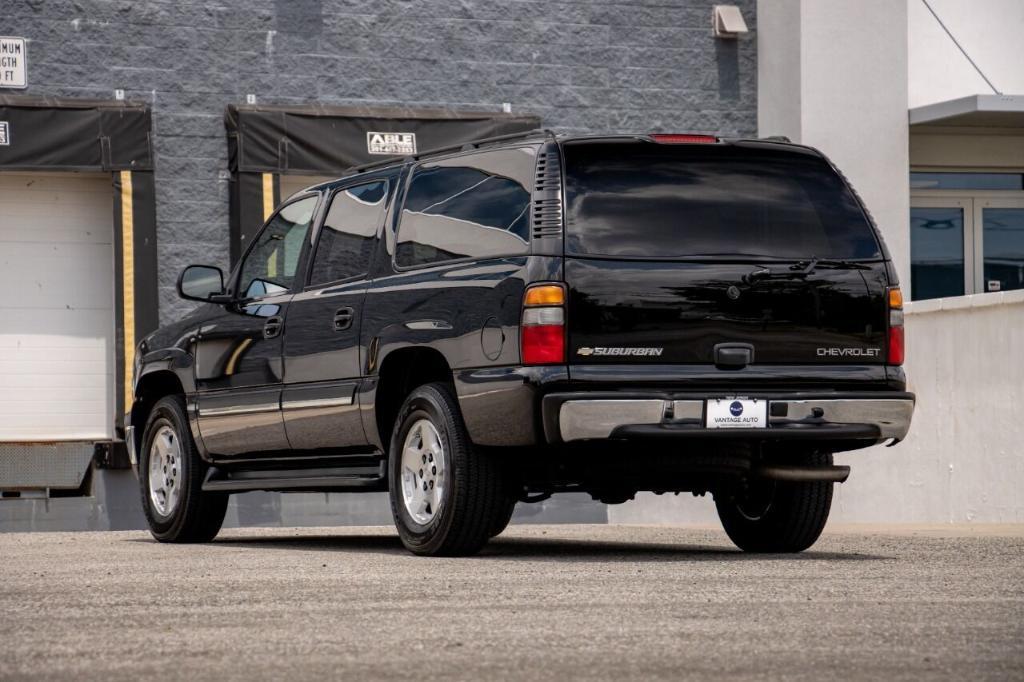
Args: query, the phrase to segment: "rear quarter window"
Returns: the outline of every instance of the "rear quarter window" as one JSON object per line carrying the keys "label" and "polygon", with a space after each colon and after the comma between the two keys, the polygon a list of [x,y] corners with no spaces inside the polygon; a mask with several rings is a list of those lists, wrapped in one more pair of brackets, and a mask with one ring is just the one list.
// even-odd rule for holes
{"label": "rear quarter window", "polygon": [[882,257],[879,245],[861,207],[846,184],[824,159],[807,153],[732,145],[675,145],[633,141],[621,143],[566,143],[567,253],[613,257],[670,258],[727,256],[775,259],[877,259]]}
{"label": "rear quarter window", "polygon": [[528,147],[475,154],[417,167],[410,181],[397,234],[395,261],[401,267],[419,266],[455,260],[523,255],[528,252],[530,220],[529,209],[531,198],[528,184],[534,170],[536,148]]}

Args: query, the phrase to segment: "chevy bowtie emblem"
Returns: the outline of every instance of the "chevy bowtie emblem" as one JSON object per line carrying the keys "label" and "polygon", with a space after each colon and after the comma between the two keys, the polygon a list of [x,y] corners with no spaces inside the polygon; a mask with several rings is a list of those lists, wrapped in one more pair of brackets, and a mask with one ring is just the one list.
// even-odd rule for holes
{"label": "chevy bowtie emblem", "polygon": [[584,356],[591,356],[594,352],[593,348],[587,347],[582,347],[577,350],[577,354]]}

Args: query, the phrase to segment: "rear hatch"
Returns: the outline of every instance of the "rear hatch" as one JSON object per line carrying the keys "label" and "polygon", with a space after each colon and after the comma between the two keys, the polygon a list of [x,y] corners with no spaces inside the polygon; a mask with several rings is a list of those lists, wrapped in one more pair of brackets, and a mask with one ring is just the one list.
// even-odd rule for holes
{"label": "rear hatch", "polygon": [[818,153],[799,147],[765,143],[665,144],[638,138],[568,141],[564,144],[566,213],[565,275],[569,290],[569,364],[715,364],[722,346],[750,345],[755,364],[885,364],[887,276],[882,248],[859,202],[837,172]]}

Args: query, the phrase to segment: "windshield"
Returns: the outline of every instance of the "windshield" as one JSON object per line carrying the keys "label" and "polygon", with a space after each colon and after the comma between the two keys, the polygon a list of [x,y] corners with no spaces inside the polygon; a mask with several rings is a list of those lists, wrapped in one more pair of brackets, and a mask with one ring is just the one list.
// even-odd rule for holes
{"label": "windshield", "polygon": [[567,223],[567,254],[635,258],[676,258],[722,256],[780,259],[881,259],[880,248],[862,209],[842,179],[823,159],[806,153],[720,144],[660,144],[640,141],[588,142],[565,144]]}

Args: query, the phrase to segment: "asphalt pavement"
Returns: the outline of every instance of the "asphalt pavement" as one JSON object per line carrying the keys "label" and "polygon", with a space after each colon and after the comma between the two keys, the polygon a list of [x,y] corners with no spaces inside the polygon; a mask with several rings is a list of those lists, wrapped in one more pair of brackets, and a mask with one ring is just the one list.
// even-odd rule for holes
{"label": "asphalt pavement", "polygon": [[719,529],[579,525],[575,526],[513,526],[474,559],[425,559],[406,554],[391,528],[242,529],[226,531],[212,545],[160,545],[142,532],[0,534],[0,679],[38,678],[109,679],[156,677],[163,679],[636,679],[669,678],[1024,679],[1024,526],[830,528],[813,549],[800,555],[746,555],[734,550]]}

